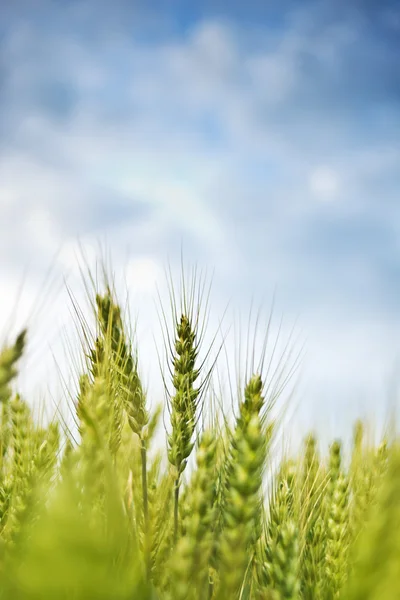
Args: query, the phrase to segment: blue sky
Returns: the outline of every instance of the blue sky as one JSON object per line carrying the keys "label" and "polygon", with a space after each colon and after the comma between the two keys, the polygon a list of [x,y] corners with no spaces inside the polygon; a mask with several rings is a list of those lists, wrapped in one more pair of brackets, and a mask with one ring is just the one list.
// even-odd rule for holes
{"label": "blue sky", "polygon": [[[252,298],[267,311],[275,289],[277,310],[289,325],[298,317],[306,342],[305,377],[298,396],[300,418],[308,427],[317,419],[343,425],[362,412],[380,413],[400,347],[400,230],[400,8],[398,2],[355,1],[283,2],[135,2],[18,0],[0,7],[0,248],[1,252],[0,281],[3,297],[12,298],[24,269],[29,270],[20,314],[30,302],[43,302],[47,293],[57,302],[57,318],[68,301],[58,290],[64,274],[72,287],[79,284],[75,258],[77,239],[91,256],[99,240],[111,247],[115,269],[130,274],[126,281],[134,288],[144,321],[152,323],[148,300],[167,260],[177,266],[182,242],[185,259],[215,270],[213,309],[220,317],[228,300],[245,318]],[[53,288],[45,294],[40,282],[53,259]],[[54,334],[40,348],[53,348],[59,338]]]}

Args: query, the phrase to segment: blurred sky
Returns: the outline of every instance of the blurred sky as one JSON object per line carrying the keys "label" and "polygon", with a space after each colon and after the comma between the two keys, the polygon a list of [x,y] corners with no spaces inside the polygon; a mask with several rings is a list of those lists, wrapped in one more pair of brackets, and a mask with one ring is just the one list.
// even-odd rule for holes
{"label": "blurred sky", "polygon": [[91,261],[99,243],[111,250],[114,268],[127,283],[142,322],[143,347],[149,352],[159,328],[151,300],[168,262],[178,269],[182,246],[185,262],[215,269],[211,306],[214,326],[228,302],[246,322],[251,300],[268,315],[274,289],[277,318],[282,314],[288,331],[296,320],[306,348],[294,427],[326,424],[328,432],[345,429],[356,415],[373,414],[379,419],[397,382],[400,328],[400,3],[383,0],[262,1],[142,2],[131,0],[17,0],[0,4],[0,288],[2,306],[0,330],[10,331],[9,317],[22,279],[26,275],[17,315],[22,321],[32,305],[37,313],[35,357],[27,367],[26,380],[36,375],[42,383],[54,374],[53,353],[61,366],[62,325],[72,304],[65,293],[63,276],[73,291],[81,286],[76,256],[80,245]]}

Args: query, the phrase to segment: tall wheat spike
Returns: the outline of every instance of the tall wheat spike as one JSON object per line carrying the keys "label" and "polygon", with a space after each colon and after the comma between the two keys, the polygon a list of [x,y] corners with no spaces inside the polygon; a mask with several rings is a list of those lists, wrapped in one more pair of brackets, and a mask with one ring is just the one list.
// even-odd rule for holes
{"label": "tall wheat spike", "polygon": [[221,599],[225,597],[235,598],[239,596],[254,549],[255,543],[258,535],[257,526],[259,522],[260,500],[260,494],[262,487],[262,475],[266,457],[267,443],[263,430],[260,412],[264,404],[264,399],[262,395],[262,381],[260,375],[254,375],[246,385],[244,401],[240,404],[240,411],[231,445],[225,495],[224,514],[224,527],[222,535],[220,550],[221,564],[221,579],[217,597]]}
{"label": "tall wheat spike", "polygon": [[178,533],[178,514],[180,478],[187,464],[187,460],[191,453],[194,445],[193,438],[196,426],[198,390],[194,388],[194,384],[200,372],[194,368],[197,355],[195,339],[195,333],[189,320],[186,316],[182,315],[180,321],[177,325],[177,336],[175,344],[176,355],[173,360],[174,371],[173,382],[175,393],[171,402],[171,421],[172,431],[168,438],[169,447],[168,456],[170,463],[176,468],[174,514],[174,540],[177,541]]}
{"label": "tall wheat spike", "polygon": [[20,359],[24,351],[26,340],[26,330],[23,330],[17,337],[14,345],[4,348],[0,353],[0,403],[7,401],[10,397],[11,393],[9,387],[9,385],[13,378],[17,375],[16,364]]}
{"label": "tall wheat spike", "polygon": [[215,515],[216,473],[216,440],[213,432],[209,430],[203,433],[197,453],[197,468],[193,475],[189,491],[187,516],[184,520],[184,533],[179,540],[171,561],[171,571],[177,583],[174,590],[173,595],[176,600],[193,599],[208,599],[208,591],[209,564],[212,548],[212,526]]}

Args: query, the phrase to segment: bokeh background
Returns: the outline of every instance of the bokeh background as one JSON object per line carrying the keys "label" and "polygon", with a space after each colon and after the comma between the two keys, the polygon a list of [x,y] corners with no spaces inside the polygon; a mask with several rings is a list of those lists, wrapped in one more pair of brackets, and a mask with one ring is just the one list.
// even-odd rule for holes
{"label": "bokeh background", "polygon": [[328,434],[347,432],[354,417],[369,415],[381,423],[396,400],[399,374],[400,324],[400,3],[370,0],[187,2],[180,1],[92,0],[17,0],[0,5],[0,329],[3,340],[23,322],[31,325],[30,355],[22,379],[28,389],[34,380],[36,396],[58,400],[64,386],[51,388],[74,351],[71,300],[65,286],[81,302],[83,285],[79,267],[84,260],[93,265],[100,248],[110,253],[117,278],[129,289],[132,314],[137,315],[142,367],[150,383],[159,378],[153,336],[162,344],[158,319],[156,285],[167,302],[164,267],[179,275],[180,260],[213,271],[210,326],[215,331],[228,303],[235,310],[224,317],[228,327],[241,314],[244,331],[251,304],[268,316],[275,292],[276,334],[281,314],[284,319],[281,336],[286,337],[295,323],[305,350],[291,424],[295,433],[317,425]]}

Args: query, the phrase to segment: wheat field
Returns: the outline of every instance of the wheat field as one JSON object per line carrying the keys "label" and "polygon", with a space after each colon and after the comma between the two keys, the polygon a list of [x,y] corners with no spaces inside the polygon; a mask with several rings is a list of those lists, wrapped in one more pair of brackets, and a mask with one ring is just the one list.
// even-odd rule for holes
{"label": "wheat field", "polygon": [[[113,288],[106,283],[93,297],[95,328],[90,332],[82,330],[82,352],[86,369],[79,373],[78,392],[70,406],[75,428],[69,427],[56,415],[46,425],[33,418],[29,402],[18,393],[18,367],[29,339],[29,329],[1,349],[0,357],[0,598],[6,600],[132,600],[136,599],[195,600],[253,599],[264,600],[395,600],[400,597],[400,450],[398,437],[392,432],[375,444],[362,421],[355,423],[351,452],[346,454],[341,441],[334,438],[324,456],[317,433],[310,433],[295,454],[282,456],[277,469],[271,470],[274,438],[279,434],[279,422],[272,411],[278,389],[271,389],[262,359],[258,370],[249,371],[230,414],[210,401],[210,383],[215,364],[208,369],[200,354],[204,333],[200,312],[201,294],[195,285],[171,301],[172,315],[162,312],[171,334],[164,339],[169,357],[169,367],[162,373],[166,391],[166,406],[155,405],[142,384],[139,367],[140,350],[128,327]],[[156,437],[166,429],[162,445],[156,443]]]}

